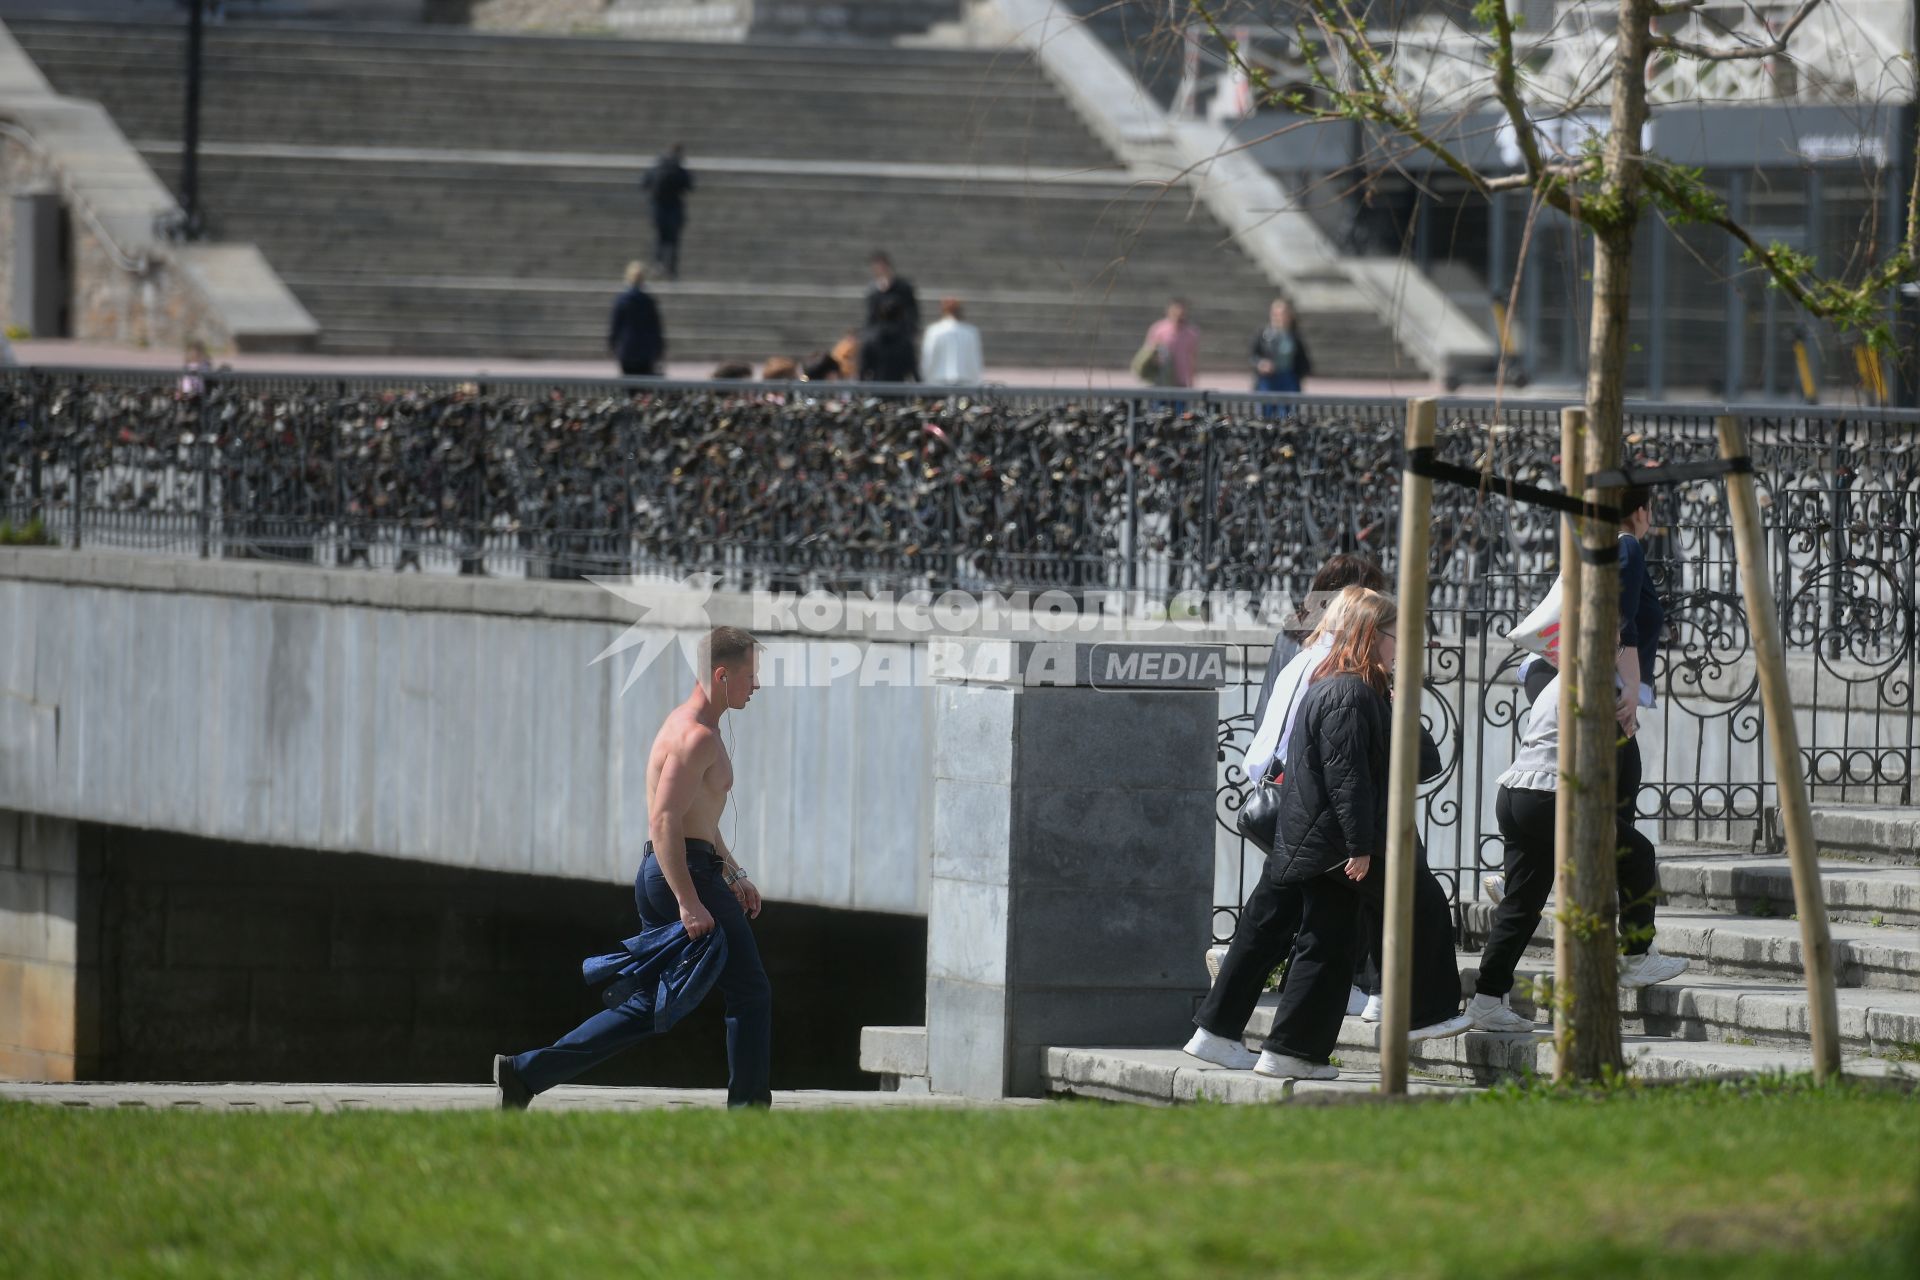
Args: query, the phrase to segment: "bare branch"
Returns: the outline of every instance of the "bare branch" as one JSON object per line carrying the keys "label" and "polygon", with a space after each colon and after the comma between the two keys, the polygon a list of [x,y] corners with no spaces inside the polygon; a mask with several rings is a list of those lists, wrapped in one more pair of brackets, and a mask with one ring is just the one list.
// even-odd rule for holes
{"label": "bare branch", "polygon": [[1491,6],[1495,40],[1493,59],[1495,96],[1504,108],[1515,133],[1528,176],[1538,178],[1548,167],[1541,157],[1538,137],[1529,118],[1519,91],[1518,74],[1514,48],[1514,27],[1507,6],[1503,3]]}
{"label": "bare branch", "polygon": [[1671,0],[1671,3],[1656,4],[1652,11],[1654,17],[1665,17],[1684,12],[1689,12],[1699,8],[1706,4],[1708,0]]}
{"label": "bare branch", "polygon": [[1825,0],[1802,0],[1801,4],[1782,26],[1770,44],[1718,49],[1665,36],[1654,36],[1649,43],[1652,48],[1671,52],[1700,61],[1721,62],[1756,59],[1775,56],[1785,53],[1796,30]]}

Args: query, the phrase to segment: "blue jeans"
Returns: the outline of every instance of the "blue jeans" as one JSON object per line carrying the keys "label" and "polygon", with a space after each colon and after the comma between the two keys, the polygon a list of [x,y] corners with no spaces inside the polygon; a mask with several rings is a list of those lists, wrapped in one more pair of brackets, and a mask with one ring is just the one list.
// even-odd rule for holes
{"label": "blue jeans", "polygon": [[[1276,371],[1270,374],[1256,374],[1254,390],[1261,393],[1297,393],[1302,390],[1298,377],[1290,371],[1284,373]],[[1279,417],[1288,411],[1282,406],[1268,404],[1261,406],[1260,413],[1262,417]]]}
{"label": "blue jeans", "polygon": [[[770,1105],[771,990],[746,913],[721,878],[723,864],[706,841],[688,840],[688,868],[699,898],[727,939],[727,960],[716,983],[725,1001],[729,1068],[728,1105],[733,1106]],[[654,1033],[617,1007],[597,1013],[549,1047],[514,1056],[513,1068],[531,1091],[538,1093],[570,1080]],[[643,926],[650,929],[678,921],[680,909],[649,845],[635,882],[636,905]]]}

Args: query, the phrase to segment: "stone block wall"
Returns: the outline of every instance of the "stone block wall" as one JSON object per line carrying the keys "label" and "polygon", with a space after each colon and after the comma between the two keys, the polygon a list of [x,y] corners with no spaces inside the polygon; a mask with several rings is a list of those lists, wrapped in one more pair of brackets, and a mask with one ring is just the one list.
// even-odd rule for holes
{"label": "stone block wall", "polygon": [[1044,1093],[1044,1051],[1048,1046],[1165,1044],[1180,1039],[1207,982],[1203,964],[1211,906],[1214,693],[1011,686],[982,683],[939,687],[932,879],[929,907],[926,1055],[933,1090],[987,1098]]}
{"label": "stone block wall", "polygon": [[83,854],[76,822],[0,810],[0,1079],[70,1080],[88,1077],[96,1070],[99,957],[97,854]]}

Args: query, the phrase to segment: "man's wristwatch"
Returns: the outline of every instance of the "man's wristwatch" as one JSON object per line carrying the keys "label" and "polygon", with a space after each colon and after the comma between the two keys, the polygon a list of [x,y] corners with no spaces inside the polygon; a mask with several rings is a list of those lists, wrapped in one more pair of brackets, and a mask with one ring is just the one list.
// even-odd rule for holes
{"label": "man's wristwatch", "polygon": [[747,872],[742,868],[731,872],[723,872],[723,884],[731,888],[736,882],[750,878]]}

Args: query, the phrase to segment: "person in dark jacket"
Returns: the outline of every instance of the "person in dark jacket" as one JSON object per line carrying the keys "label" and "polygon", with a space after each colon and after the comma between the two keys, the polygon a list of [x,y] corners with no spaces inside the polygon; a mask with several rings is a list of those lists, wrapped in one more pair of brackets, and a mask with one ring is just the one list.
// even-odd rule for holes
{"label": "person in dark jacket", "polygon": [[660,364],[666,349],[662,320],[657,304],[644,287],[646,272],[645,264],[635,261],[628,264],[625,275],[627,287],[613,304],[607,345],[618,362],[623,376],[659,376]]}
{"label": "person in dark jacket", "polygon": [[649,198],[655,231],[654,263],[671,279],[677,279],[679,271],[679,246],[686,219],[685,198],[694,188],[694,177],[684,165],[684,146],[676,142],[643,176],[642,185]]}
{"label": "person in dark jacket", "polygon": [[[1345,587],[1358,586],[1377,591],[1386,590],[1387,579],[1377,562],[1366,556],[1349,553],[1336,553],[1327,560],[1312,579],[1302,615],[1306,622],[1303,628],[1284,630],[1278,635],[1271,650],[1254,713],[1256,728],[1263,724],[1278,673],[1300,652],[1308,634],[1317,628],[1318,615]],[[1271,760],[1249,761],[1247,771],[1250,780],[1257,770],[1264,772]]]}
{"label": "person in dark jacket", "polygon": [[1257,392],[1301,392],[1305,378],[1311,374],[1311,361],[1297,325],[1291,305],[1284,300],[1276,300],[1271,304],[1269,323],[1254,335],[1250,358],[1254,374],[1253,389]]}
{"label": "person in dark jacket", "polygon": [[864,382],[907,382],[919,380],[917,339],[898,298],[889,297],[882,300],[875,319],[859,336],[858,379]]}
{"label": "person in dark jacket", "polygon": [[[1369,890],[1377,898],[1386,840],[1386,786],[1391,727],[1388,693],[1393,662],[1397,611],[1391,599],[1377,592],[1349,587],[1331,612],[1333,644],[1305,695],[1285,755],[1274,852],[1248,905],[1217,983],[1195,1019],[1198,1029],[1186,1052],[1230,1067],[1244,1064],[1231,1059],[1261,985],[1277,956],[1274,941],[1289,929],[1287,900],[1297,896],[1299,916],[1274,1029],[1252,1069],[1264,1075],[1328,1080],[1339,1073],[1328,1063],[1347,1005],[1355,963],[1365,940],[1360,907]],[[1411,1041],[1458,1034],[1468,1025],[1457,1013],[1423,1026],[1416,1018]],[[1458,1009],[1457,975],[1450,1008]]]}
{"label": "person in dark jacket", "polygon": [[884,306],[890,301],[897,305],[899,319],[910,335],[917,336],[920,326],[917,296],[912,285],[897,275],[888,254],[876,251],[870,258],[872,281],[866,295],[867,325],[871,327],[880,323]]}

